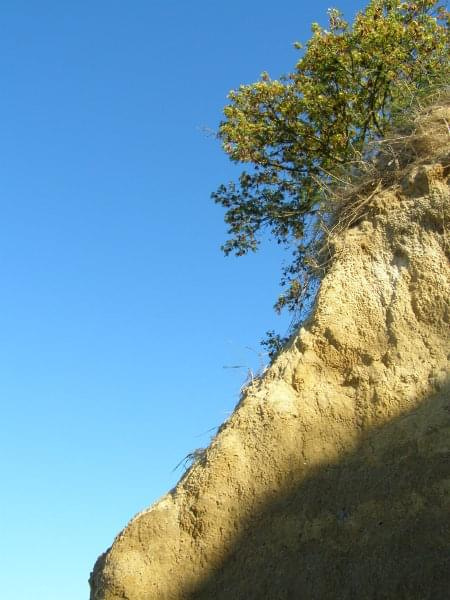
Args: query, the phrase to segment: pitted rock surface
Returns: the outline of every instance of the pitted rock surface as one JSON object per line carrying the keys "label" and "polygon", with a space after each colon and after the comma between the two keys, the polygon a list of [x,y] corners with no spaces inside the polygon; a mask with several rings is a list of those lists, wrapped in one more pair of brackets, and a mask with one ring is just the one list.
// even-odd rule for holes
{"label": "pitted rock surface", "polygon": [[322,283],[311,318],[263,376],[248,386],[232,416],[224,423],[201,461],[197,461],[169,494],[131,520],[106,553],[99,558],[91,576],[91,600],[229,600],[352,599],[439,600],[450,597],[450,470],[449,323],[450,319],[449,250],[450,207],[448,185],[448,163],[442,157],[420,162],[406,173],[402,181],[376,194],[359,222],[333,240],[335,261]]}

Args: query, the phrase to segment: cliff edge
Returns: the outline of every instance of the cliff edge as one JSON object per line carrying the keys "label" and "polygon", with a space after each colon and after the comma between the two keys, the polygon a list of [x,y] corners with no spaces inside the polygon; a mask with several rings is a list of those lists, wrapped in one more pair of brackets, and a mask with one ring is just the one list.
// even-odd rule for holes
{"label": "cliff edge", "polygon": [[207,600],[370,599],[441,600],[450,597],[450,389],[448,377],[450,304],[449,247],[446,232],[450,222],[448,143],[449,108],[441,105],[426,117],[441,133],[434,133],[433,153],[425,144],[395,182],[374,194],[357,220],[331,240],[335,260],[322,282],[311,318],[263,376],[247,387],[233,415],[223,424],[207,451],[182,478],[176,488],[143,513],[138,514],[117,537],[109,550],[99,558],[91,575],[91,600]]}

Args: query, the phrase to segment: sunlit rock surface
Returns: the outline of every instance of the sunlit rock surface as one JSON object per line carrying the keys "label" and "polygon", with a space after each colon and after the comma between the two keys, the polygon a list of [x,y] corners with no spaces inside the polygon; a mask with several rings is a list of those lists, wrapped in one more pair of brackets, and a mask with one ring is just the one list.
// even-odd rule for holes
{"label": "sunlit rock surface", "polygon": [[[202,460],[197,461],[174,489],[149,509],[136,516],[116,538],[110,549],[98,559],[91,577],[91,600],[233,600],[348,599],[443,600],[450,597],[450,405],[448,376],[449,340],[449,239],[448,157],[445,134],[438,150],[418,159],[394,185],[374,196],[358,223],[334,239],[335,260],[324,280],[312,316],[296,338],[259,380],[249,386],[232,416],[222,426]],[[447,108],[434,117],[450,121]]]}

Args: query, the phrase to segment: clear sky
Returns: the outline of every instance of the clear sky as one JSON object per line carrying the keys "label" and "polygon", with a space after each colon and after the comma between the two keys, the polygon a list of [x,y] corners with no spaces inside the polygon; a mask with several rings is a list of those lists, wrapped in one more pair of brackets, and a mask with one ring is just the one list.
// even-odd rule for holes
{"label": "clear sky", "polygon": [[[2,597],[8,600],[88,600],[87,578],[95,560],[132,516],[173,486],[181,473],[172,469],[189,452],[208,443],[213,431],[234,408],[248,367],[258,368],[258,343],[268,328],[284,329],[288,319],[276,317],[271,308],[277,294],[281,255],[273,247],[246,258],[224,258],[219,249],[226,236],[222,210],[210,201],[211,190],[238,174],[207,130],[216,128],[228,90],[253,81],[266,69],[274,77],[291,68],[297,56],[292,42],[308,40],[311,21],[323,22],[331,0],[302,1],[122,0],[39,1],[3,0],[0,5],[0,68],[2,87],[0,98],[0,311],[1,493],[0,576]],[[345,0],[338,5],[349,17],[365,3]]]}

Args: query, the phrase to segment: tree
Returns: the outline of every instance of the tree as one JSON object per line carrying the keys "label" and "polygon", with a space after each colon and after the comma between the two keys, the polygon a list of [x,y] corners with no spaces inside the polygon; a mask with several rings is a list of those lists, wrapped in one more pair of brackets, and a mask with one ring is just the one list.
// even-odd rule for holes
{"label": "tree", "polygon": [[285,306],[293,312],[299,310],[309,271],[304,261],[308,245],[307,225],[313,219],[323,197],[322,191],[358,152],[363,153],[371,141],[381,138],[396,115],[403,110],[415,95],[431,85],[448,81],[448,12],[434,0],[403,2],[396,0],[371,0],[350,26],[336,8],[328,10],[329,24],[327,31],[317,24],[312,24],[312,35],[293,71],[275,81],[264,72],[259,81],[230,92],[218,133],[224,149],[234,163],[248,165],[237,181],[221,186],[211,196],[226,209],[225,219],[230,237],[222,247],[225,254],[243,255],[258,248],[263,230],[268,230],[278,243],[289,244],[293,249],[293,262],[284,270],[282,283],[288,288],[275,305],[278,310]]}

